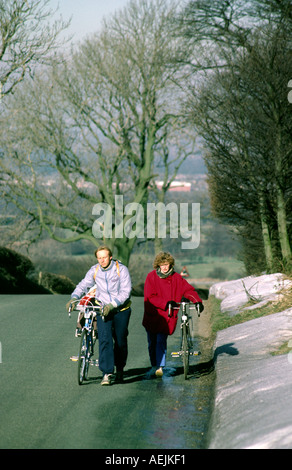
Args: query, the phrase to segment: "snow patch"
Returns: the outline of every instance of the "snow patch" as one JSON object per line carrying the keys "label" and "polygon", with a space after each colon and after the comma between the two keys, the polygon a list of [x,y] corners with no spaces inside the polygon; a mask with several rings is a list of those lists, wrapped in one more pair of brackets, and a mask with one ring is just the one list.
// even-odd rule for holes
{"label": "snow patch", "polygon": [[276,301],[280,300],[281,292],[286,289],[292,286],[292,282],[286,279],[283,274],[279,273],[278,273],[259,276],[250,276],[231,281],[226,281],[217,283],[211,286],[210,290],[210,294],[221,300],[221,311],[233,315],[237,314],[244,305],[251,299],[256,302],[254,305],[245,308],[251,310],[262,306],[271,301]]}

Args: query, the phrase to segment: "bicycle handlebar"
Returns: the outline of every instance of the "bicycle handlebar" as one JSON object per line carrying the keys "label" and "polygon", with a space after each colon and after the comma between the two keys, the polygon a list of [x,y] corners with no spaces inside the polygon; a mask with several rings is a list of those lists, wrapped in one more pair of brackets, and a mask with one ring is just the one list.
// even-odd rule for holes
{"label": "bicycle handlebar", "polygon": [[170,303],[168,309],[169,310],[168,315],[170,318],[171,310],[177,309],[175,310],[179,310],[181,306],[184,306],[189,305],[189,309],[196,310],[199,317],[200,317],[200,308],[199,303],[193,304],[195,303],[191,304],[190,302],[176,302],[177,306],[172,307]]}
{"label": "bicycle handlebar", "polygon": [[71,316],[71,312],[75,310],[75,309],[82,310],[80,309],[86,310],[86,309],[94,311],[96,315],[103,315],[103,306],[101,305],[92,305],[94,304],[81,305],[79,309],[77,308],[76,307],[77,303],[79,303],[81,299],[76,299],[70,306],[68,310],[68,314],[70,318]]}

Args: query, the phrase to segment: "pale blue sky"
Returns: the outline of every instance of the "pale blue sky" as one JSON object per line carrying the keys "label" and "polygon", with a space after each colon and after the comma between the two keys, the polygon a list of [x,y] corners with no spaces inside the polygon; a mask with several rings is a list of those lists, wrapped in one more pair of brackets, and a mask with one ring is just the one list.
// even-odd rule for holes
{"label": "pale blue sky", "polygon": [[81,40],[88,34],[91,34],[99,29],[102,18],[105,17],[126,6],[129,0],[50,0],[49,5],[54,10],[58,4],[59,6],[59,15],[61,14],[64,20],[68,20],[72,16],[71,25],[67,31],[70,35],[74,33],[74,42]]}

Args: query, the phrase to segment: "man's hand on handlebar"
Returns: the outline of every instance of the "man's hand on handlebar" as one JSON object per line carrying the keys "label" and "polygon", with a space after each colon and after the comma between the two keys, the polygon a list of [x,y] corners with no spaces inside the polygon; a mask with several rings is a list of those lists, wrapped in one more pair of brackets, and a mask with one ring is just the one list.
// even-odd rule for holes
{"label": "man's hand on handlebar", "polygon": [[70,312],[76,303],[79,302],[79,299],[75,298],[71,298],[69,302],[67,302],[66,307],[67,312],[71,313]]}
{"label": "man's hand on handlebar", "polygon": [[106,317],[110,314],[111,311],[115,308],[114,305],[113,306],[110,302],[109,304],[105,305],[103,311],[103,316]]}

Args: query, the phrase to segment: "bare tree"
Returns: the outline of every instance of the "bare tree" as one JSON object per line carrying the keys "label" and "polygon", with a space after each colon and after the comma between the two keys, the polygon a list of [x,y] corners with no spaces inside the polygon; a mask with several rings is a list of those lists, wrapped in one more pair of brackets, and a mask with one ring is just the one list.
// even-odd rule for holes
{"label": "bare tree", "polygon": [[60,33],[69,25],[60,19],[50,24],[52,14],[54,13],[51,8],[48,8],[50,0],[0,0],[0,98],[12,92],[17,85],[22,81],[27,74],[32,74],[36,65],[46,63],[59,46],[58,39]]}
{"label": "bare tree", "polygon": [[[188,128],[184,122],[182,122],[180,127],[170,132],[169,131],[165,133],[165,139],[162,139],[159,151],[157,157],[157,168],[160,172],[161,179],[158,186],[156,179],[153,179],[150,184],[156,203],[165,205],[167,194],[172,184],[175,180],[182,165],[186,161],[189,156],[193,155],[196,140],[194,130]],[[161,237],[159,237],[159,225],[161,222],[157,216],[155,219],[155,235],[154,244],[156,253],[163,250],[163,241]],[[170,230],[169,223],[165,222],[167,226],[165,231],[169,234]],[[175,149],[175,155],[171,154],[171,150]]]}
{"label": "bare tree", "polygon": [[[139,0],[129,2],[128,6],[105,22],[100,32],[83,42],[72,54],[70,61],[49,71],[43,71],[10,101],[8,112],[14,121],[1,137],[13,163],[9,169],[4,158],[1,164],[2,173],[7,189],[6,198],[27,214],[29,226],[37,226],[41,230],[46,230],[52,238],[65,242],[89,238],[96,246],[100,241],[91,233],[96,214],[91,213],[96,203],[105,204],[112,209],[111,230],[104,230],[102,234],[104,241],[117,250],[118,257],[127,264],[138,234],[135,230],[135,216],[138,206],[145,209],[151,180],[155,177],[155,160],[168,145],[170,154],[177,152],[171,137],[182,126],[183,118],[180,110],[179,101],[186,72],[181,60],[183,54],[182,43],[171,33],[170,20],[177,10],[177,3],[167,0]],[[54,180],[54,186],[49,187],[45,185],[48,173]],[[125,227],[133,227],[131,237],[126,233]],[[124,211],[128,205],[128,214]]]}

